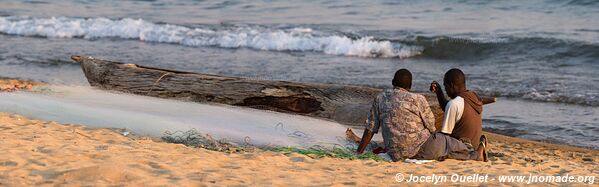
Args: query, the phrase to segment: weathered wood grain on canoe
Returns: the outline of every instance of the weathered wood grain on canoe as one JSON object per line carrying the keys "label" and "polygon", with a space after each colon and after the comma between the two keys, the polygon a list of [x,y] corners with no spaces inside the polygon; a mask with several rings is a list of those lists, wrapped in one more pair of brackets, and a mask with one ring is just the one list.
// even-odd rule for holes
{"label": "weathered wood grain on canoe", "polygon": [[[198,102],[209,102],[248,107],[267,110],[304,115],[332,120],[343,124],[356,126],[363,124],[371,105],[372,100],[382,89],[358,86],[323,84],[265,80],[255,80],[243,78],[177,71],[109,61],[80,56],[72,56],[72,59],[80,63],[86,77],[91,86],[103,89],[163,98],[170,98]],[[442,112],[433,94],[424,93],[437,119],[436,124],[440,125],[442,118]]]}

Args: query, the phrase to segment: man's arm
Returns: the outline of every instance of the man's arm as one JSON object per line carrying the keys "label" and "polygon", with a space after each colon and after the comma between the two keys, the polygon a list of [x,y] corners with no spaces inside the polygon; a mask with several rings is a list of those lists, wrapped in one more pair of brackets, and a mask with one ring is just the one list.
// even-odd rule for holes
{"label": "man's arm", "polygon": [[435,81],[431,82],[430,91],[436,94],[437,98],[438,101],[442,110],[444,110],[444,112],[446,112],[445,109],[447,104],[449,100],[445,97],[445,94],[444,94],[442,89],[439,83]]}
{"label": "man's arm", "polygon": [[428,129],[430,133],[435,133],[436,129],[435,124],[435,118],[433,112],[432,112],[428,103],[425,97],[421,95],[419,104],[420,112],[420,116],[425,127],[426,128]]}
{"label": "man's arm", "polygon": [[370,111],[366,120],[365,130],[364,131],[360,144],[357,150],[357,154],[362,154],[366,147],[370,142],[372,138],[374,133],[377,133],[380,126],[380,124],[378,106],[377,98],[375,98],[372,104]]}
{"label": "man's arm", "polygon": [[463,113],[464,107],[464,102],[463,98],[459,97],[457,97],[450,102],[449,102],[445,110],[444,117],[440,131],[441,132],[447,134],[452,134],[452,132],[455,126],[456,122],[458,122],[461,118]]}
{"label": "man's arm", "polygon": [[359,146],[357,150],[357,152],[358,154],[362,154],[364,151],[366,147],[370,142],[374,134],[373,132],[367,129],[365,129]]}

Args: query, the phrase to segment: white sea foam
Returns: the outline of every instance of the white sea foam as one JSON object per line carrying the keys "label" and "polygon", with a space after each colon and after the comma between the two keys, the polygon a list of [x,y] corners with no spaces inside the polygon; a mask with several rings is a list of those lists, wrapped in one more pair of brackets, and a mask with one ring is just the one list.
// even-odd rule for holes
{"label": "white sea foam", "polygon": [[366,37],[355,39],[340,35],[316,33],[310,28],[273,29],[258,27],[244,26],[215,29],[195,27],[196,28],[167,24],[158,24],[138,19],[125,18],[116,20],[105,18],[73,18],[67,17],[33,18],[0,17],[0,33],[27,36],[36,36],[52,38],[83,38],[87,39],[112,38],[130,39],[153,42],[170,43],[191,46],[214,46],[226,48],[237,48],[244,47],[262,50],[283,51],[311,51],[322,52],[326,54],[366,57],[398,58],[405,58],[421,54],[421,48],[392,42],[375,40],[371,37]]}

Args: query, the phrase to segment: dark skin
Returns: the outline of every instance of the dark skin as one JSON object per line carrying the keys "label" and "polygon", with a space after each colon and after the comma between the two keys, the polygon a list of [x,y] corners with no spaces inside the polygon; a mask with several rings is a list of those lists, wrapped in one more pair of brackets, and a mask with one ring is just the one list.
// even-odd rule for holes
{"label": "dark skin", "polygon": [[[366,148],[367,146],[370,142],[374,134],[373,132],[367,129],[365,129],[361,140],[358,148],[357,151],[358,154],[362,154]],[[403,88],[405,89],[409,91],[410,91],[411,85],[407,88]]]}
{"label": "dark skin", "polygon": [[[449,101],[445,96],[439,84],[435,81],[433,81],[430,87],[430,91],[436,94],[437,96],[438,101],[442,109],[443,109],[444,111],[446,106]],[[452,99],[456,98],[458,93],[466,91],[466,89],[465,85],[461,85],[451,84],[451,82],[446,80],[444,80],[444,86],[447,92],[447,95]],[[483,161],[483,157],[484,151],[482,148],[482,144],[477,147],[477,152],[479,155],[479,160]]]}
{"label": "dark skin", "polygon": [[[449,100],[445,96],[442,90],[440,84],[433,80],[430,87],[430,91],[436,94],[439,103],[444,111],[446,106]],[[466,91],[465,85],[455,85],[450,83],[444,80],[444,86],[447,91],[447,95],[452,99],[456,97],[458,93]],[[359,146],[357,150],[357,154],[362,154],[366,148],[366,147],[370,142],[374,134],[371,130],[365,129]],[[479,155],[481,161],[483,157],[483,152],[482,145],[478,145],[477,152]],[[410,88],[403,88],[405,89],[410,90]]]}
{"label": "dark skin", "polygon": [[365,129],[359,146],[357,150],[357,152],[358,154],[362,154],[364,151],[366,147],[370,142],[374,134],[373,132],[367,129]]}
{"label": "dark skin", "polygon": [[[430,87],[430,91],[436,94],[439,103],[441,108],[445,111],[446,106],[449,101],[449,99],[445,97],[445,96],[442,89],[438,82],[434,81],[433,80]],[[449,81],[444,80],[444,86],[448,96],[452,99],[458,96],[458,93],[466,91],[466,86],[461,84],[453,84]]]}

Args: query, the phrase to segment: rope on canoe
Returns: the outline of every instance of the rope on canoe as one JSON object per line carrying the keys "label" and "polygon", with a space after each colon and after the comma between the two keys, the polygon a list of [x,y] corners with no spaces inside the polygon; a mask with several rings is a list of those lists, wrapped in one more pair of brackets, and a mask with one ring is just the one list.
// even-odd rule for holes
{"label": "rope on canoe", "polygon": [[151,88],[148,92],[148,93],[153,91],[153,90],[158,83],[166,76],[172,73],[168,72],[164,74],[159,77],[154,83]]}

